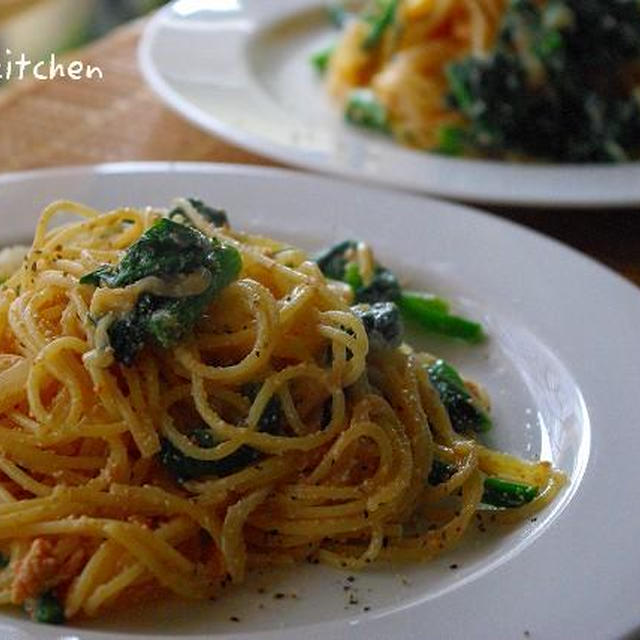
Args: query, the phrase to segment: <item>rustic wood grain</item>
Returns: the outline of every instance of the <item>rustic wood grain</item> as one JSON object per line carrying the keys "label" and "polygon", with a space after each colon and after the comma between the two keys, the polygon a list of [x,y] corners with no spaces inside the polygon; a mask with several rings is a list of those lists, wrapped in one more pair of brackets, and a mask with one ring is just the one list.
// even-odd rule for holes
{"label": "rustic wood grain", "polygon": [[100,67],[105,75],[102,80],[71,80],[67,78],[50,81],[23,80],[15,83],[0,93],[0,171],[114,161],[143,160],[181,160],[188,161],[211,160],[258,164],[272,163],[202,133],[162,106],[145,85],[137,68],[136,49],[142,22],[116,30],[112,35],[82,51],[73,54],[72,58]]}

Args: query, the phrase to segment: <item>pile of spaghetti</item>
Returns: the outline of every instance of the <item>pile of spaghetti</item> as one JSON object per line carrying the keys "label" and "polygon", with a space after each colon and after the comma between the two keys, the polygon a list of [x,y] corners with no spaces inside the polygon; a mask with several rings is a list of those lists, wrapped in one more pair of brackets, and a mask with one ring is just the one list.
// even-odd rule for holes
{"label": "pile of spaghetti", "polygon": [[[251,567],[282,562],[321,562],[352,569],[379,560],[429,560],[455,545],[478,513],[508,523],[529,517],[553,499],[564,478],[546,462],[527,462],[484,448],[474,437],[473,419],[481,431],[489,425],[486,397],[475,384],[463,383],[451,366],[400,343],[391,303],[352,306],[353,292],[349,286],[326,278],[304,251],[276,241],[231,230],[224,213],[195,200],[180,199],[171,210],[121,208],[104,214],[73,202],[54,203],[42,213],[31,249],[0,291],[0,603],[23,606],[37,621],[60,622],[171,593],[188,598],[213,598],[227,582],[241,583]],[[52,226],[52,218],[61,212],[79,217],[75,222]],[[361,246],[352,256],[368,259]]]}
{"label": "pile of spaghetti", "polygon": [[342,103],[349,121],[388,132],[405,144],[444,153],[516,158],[535,158],[572,162],[598,162],[637,159],[640,151],[640,5],[634,0],[373,0],[363,2],[345,0],[332,6],[331,15],[342,29],[337,45],[313,58],[316,65],[327,72],[327,90]]}

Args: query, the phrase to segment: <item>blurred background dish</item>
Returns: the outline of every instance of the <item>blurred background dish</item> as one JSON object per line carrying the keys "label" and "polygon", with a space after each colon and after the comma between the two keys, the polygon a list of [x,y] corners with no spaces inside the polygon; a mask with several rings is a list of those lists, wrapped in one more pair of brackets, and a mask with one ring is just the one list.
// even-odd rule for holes
{"label": "blurred background dish", "polygon": [[179,0],[157,13],[148,25],[139,50],[142,73],[159,97],[184,117],[205,130],[252,151],[300,167],[461,200],[506,205],[561,207],[631,206],[640,204],[640,162],[631,162],[618,165],[531,164],[467,158],[455,158],[402,147],[385,136],[350,127],[327,95],[322,81],[308,63],[311,56],[336,40],[335,32],[326,17],[326,5],[320,0],[295,0],[285,3],[265,3],[258,0],[233,1]]}
{"label": "blurred background dish", "polygon": [[626,0],[517,0],[470,0],[452,3],[447,0],[367,0],[354,14],[345,0],[330,0],[326,17],[337,27],[335,44],[316,53],[310,61],[325,81],[326,90],[341,107],[347,122],[389,135],[400,144],[449,156],[493,158],[517,162],[610,163],[640,160],[640,4]]}

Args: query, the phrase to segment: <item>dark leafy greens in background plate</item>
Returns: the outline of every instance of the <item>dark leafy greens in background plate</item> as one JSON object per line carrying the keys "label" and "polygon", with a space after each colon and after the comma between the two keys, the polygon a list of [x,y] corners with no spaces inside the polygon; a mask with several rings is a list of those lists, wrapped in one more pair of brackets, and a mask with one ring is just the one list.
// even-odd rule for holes
{"label": "dark leafy greens in background plate", "polygon": [[[448,90],[446,99],[449,109],[460,112],[465,121],[463,125],[442,127],[438,132],[438,144],[434,150],[449,155],[519,156],[566,162],[613,162],[636,159],[640,156],[640,94],[637,70],[640,66],[640,4],[635,0],[550,0],[541,4],[531,0],[511,0],[507,7],[495,45],[488,56],[471,55],[446,67]],[[391,132],[388,113],[371,89],[359,87],[349,93],[344,110],[346,120],[353,124],[385,133]],[[380,44],[384,32],[395,24],[398,0],[369,3],[359,17],[371,25],[362,45],[364,50],[373,50]],[[326,70],[334,48],[329,47],[312,57],[312,62],[320,73]],[[337,3],[330,6],[329,15],[333,23],[343,27],[348,11]]]}
{"label": "dark leafy greens in background plate", "polygon": [[441,150],[453,154],[478,151],[492,155],[509,152],[567,162],[593,162],[620,161],[638,157],[640,150],[640,98],[638,90],[628,84],[629,67],[640,63],[640,4],[635,0],[550,0],[542,6],[532,0],[512,0],[506,13],[495,48],[487,58],[471,56],[450,66],[447,71],[450,106],[464,114],[469,124],[454,131],[443,130]]}

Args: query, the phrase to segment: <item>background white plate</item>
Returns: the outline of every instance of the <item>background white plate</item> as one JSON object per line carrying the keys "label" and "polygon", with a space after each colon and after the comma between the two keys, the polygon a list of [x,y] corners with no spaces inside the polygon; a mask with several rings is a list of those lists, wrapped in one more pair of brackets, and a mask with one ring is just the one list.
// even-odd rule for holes
{"label": "background white plate", "polygon": [[425,346],[446,356],[487,386],[493,400],[496,426],[490,438],[497,446],[529,458],[541,454],[565,470],[571,481],[555,503],[535,520],[494,535],[474,533],[460,549],[430,564],[380,567],[358,574],[350,592],[345,592],[347,573],[307,564],[277,573],[251,576],[246,586],[230,591],[214,603],[163,602],[64,630],[35,625],[8,609],[0,609],[0,638],[14,640],[32,638],[106,638],[201,637],[294,640],[347,637],[354,640],[421,640],[425,638],[526,638],[618,638],[640,626],[637,592],[640,558],[636,539],[640,528],[640,432],[638,414],[640,295],[634,286],[580,254],[522,228],[460,206],[290,172],[215,165],[131,164],[34,172],[0,176],[0,218],[3,243],[29,238],[42,205],[59,198],[73,198],[104,209],[118,205],[167,205],[176,195],[194,195],[227,208],[233,225],[282,237],[313,250],[349,236],[372,241],[380,259],[413,285],[447,295],[459,310],[483,320],[492,339],[478,348],[426,339]]}
{"label": "background white plate", "polygon": [[140,48],[140,65],[145,78],[161,99],[197,126],[265,156],[305,168],[463,200],[488,203],[561,207],[576,206],[591,207],[640,205],[640,161],[616,166],[592,165],[538,165],[451,158],[405,148],[384,137],[346,125],[338,108],[331,103],[309,62],[310,54],[336,40],[337,32],[328,24],[323,0],[179,0],[158,13],[147,27]]}

